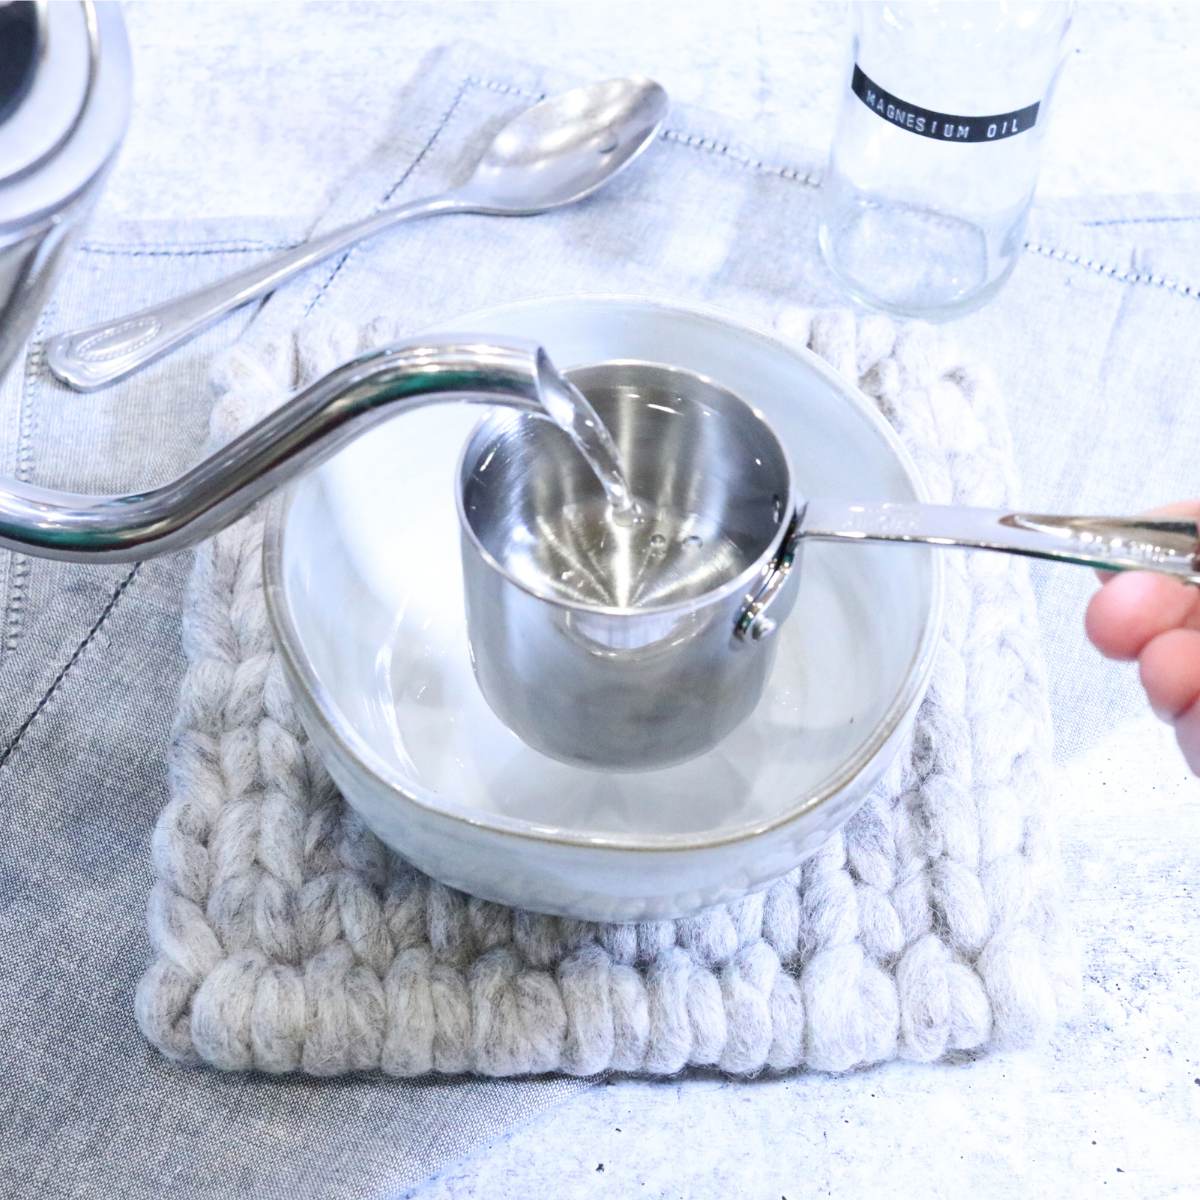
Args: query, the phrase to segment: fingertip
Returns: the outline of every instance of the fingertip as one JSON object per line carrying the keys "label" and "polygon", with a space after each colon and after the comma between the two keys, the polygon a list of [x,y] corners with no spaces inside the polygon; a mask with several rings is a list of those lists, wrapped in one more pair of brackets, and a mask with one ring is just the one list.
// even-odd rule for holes
{"label": "fingertip", "polygon": [[1121,653],[1124,643],[1121,637],[1119,622],[1113,614],[1111,598],[1106,595],[1106,585],[1093,595],[1086,608],[1084,622],[1086,635],[1099,651],[1107,657],[1117,659],[1132,658],[1136,655]]}
{"label": "fingertip", "polygon": [[1141,651],[1138,661],[1141,681],[1154,711],[1161,719],[1176,722],[1200,697],[1200,631],[1180,628],[1168,631],[1152,639]]}
{"label": "fingertip", "polygon": [[1143,572],[1129,572],[1112,578],[1092,597],[1085,615],[1085,628],[1088,636],[1102,653],[1111,658],[1122,660],[1134,660],[1153,638],[1181,624],[1192,610],[1195,600],[1193,590],[1170,578]]}

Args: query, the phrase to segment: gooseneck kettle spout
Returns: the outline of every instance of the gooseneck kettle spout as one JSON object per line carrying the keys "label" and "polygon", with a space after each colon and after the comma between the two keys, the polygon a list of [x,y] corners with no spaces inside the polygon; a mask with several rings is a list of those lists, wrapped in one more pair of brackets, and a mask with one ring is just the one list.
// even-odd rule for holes
{"label": "gooseneck kettle spout", "polygon": [[[91,497],[0,479],[0,546],[35,556],[87,562],[136,561],[190,546],[233,522],[261,498],[385,420],[430,404],[453,400],[507,406],[537,414],[559,423],[588,404],[535,343],[466,336],[444,341],[413,340],[359,355],[305,388],[251,428],[170,484],[128,495]],[[1047,516],[991,510],[889,502],[857,503],[819,499],[807,501],[797,513],[780,562],[767,576],[751,607],[754,620],[736,635],[760,638],[775,627],[763,612],[790,572],[802,540],[868,541],[952,546],[1012,553],[1112,570],[1147,569],[1200,585],[1200,533],[1194,520]]]}
{"label": "gooseneck kettle spout", "polygon": [[128,495],[90,497],[6,480],[0,481],[0,546],[35,556],[86,562],[134,561],[184,548],[231,524],[263,496],[332,455],[338,449],[384,420],[432,403],[459,400],[544,412],[546,398],[566,386],[542,349],[531,343],[464,338],[453,342],[409,341],[359,355],[302,390],[264,419],[173,482],[147,491]]}

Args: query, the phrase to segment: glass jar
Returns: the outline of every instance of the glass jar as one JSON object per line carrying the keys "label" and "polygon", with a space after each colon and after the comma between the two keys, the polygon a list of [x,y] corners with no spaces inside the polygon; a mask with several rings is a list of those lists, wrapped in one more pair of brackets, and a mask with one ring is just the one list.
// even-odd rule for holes
{"label": "glass jar", "polygon": [[943,319],[979,306],[1000,288],[1020,254],[1026,217],[1033,197],[1049,101],[1063,59],[1071,5],[1064,3],[884,3],[854,4],[851,64],[822,190],[819,240],[826,263],[844,286],[862,303],[898,314]]}

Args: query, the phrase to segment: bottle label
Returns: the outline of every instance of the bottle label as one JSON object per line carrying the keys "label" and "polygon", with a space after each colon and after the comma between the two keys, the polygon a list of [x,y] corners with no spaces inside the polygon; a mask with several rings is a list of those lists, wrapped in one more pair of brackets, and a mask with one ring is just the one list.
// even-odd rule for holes
{"label": "bottle label", "polygon": [[907,103],[878,86],[855,64],[850,87],[853,93],[879,117],[900,128],[921,136],[949,142],[981,142],[996,141],[1025,132],[1036,124],[1040,102],[1010,112],[987,116],[964,116],[938,112]]}

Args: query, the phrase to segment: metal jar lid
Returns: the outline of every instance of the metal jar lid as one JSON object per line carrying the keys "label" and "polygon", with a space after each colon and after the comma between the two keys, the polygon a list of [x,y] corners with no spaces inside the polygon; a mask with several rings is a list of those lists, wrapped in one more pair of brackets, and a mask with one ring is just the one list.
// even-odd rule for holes
{"label": "metal jar lid", "polygon": [[128,42],[118,4],[85,0],[13,0],[0,3],[0,238],[42,224],[71,203],[111,161],[128,124],[131,95],[131,73]]}

